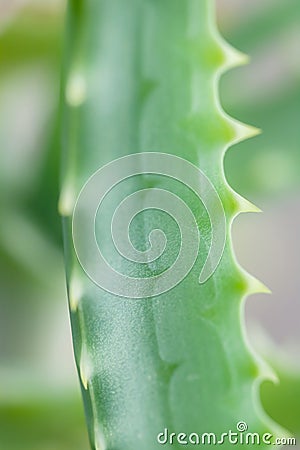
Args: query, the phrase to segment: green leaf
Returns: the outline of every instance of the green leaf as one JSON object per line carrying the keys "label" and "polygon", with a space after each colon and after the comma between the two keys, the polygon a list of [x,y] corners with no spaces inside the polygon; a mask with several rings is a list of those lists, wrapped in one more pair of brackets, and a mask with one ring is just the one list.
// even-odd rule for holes
{"label": "green leaf", "polygon": [[[224,44],[215,29],[211,1],[180,0],[148,1],[131,0],[125,4],[119,0],[86,1],[74,0],[69,2],[68,29],[63,80],[64,105],[63,124],[64,170],[60,207],[64,220],[65,251],[71,319],[76,360],[81,382],[92,449],[101,450],[151,450],[160,447],[156,436],[166,428],[171,432],[199,433],[212,432],[219,434],[235,429],[238,421],[245,421],[252,433],[275,432],[275,427],[263,412],[258,400],[258,379],[265,373],[245,342],[242,307],[245,296],[262,288],[237,265],[232,251],[230,229],[232,220],[238,213],[253,208],[230,189],[224,177],[222,160],[225,149],[234,141],[251,135],[253,131],[231,119],[222,112],[218,102],[217,83],[220,71],[241,60],[240,56]],[[153,277],[172,265],[180,240],[176,224],[162,211],[146,211],[135,218],[130,231],[133,243],[140,252],[147,249],[149,232],[155,228],[163,229],[168,239],[167,256],[137,267],[123,258],[114,250],[110,232],[110,223],[114,210],[125,197],[140,189],[167,188],[183,199],[194,212],[203,242],[196,263],[186,278],[171,290],[158,296],[139,300],[117,296],[103,290],[90,280],[77,260],[72,239],[71,221],[75,201],[82,187],[97,170],[117,158],[131,154],[144,152],[166,153],[181,157],[200,168],[214,185],[222,201],[227,221],[227,241],[222,259],[216,271],[206,283],[199,285],[199,276],[207,254],[212,232],[208,215],[204,206],[187,187],[171,181],[166,184],[158,174],[134,177],[109,194],[107,202],[103,204],[104,213],[98,212],[96,223],[96,237],[105,257],[118,271],[139,277]],[[180,444],[168,444],[166,448],[181,448]],[[91,252],[86,235],[85,252]]]}
{"label": "green leaf", "polygon": [[265,381],[261,387],[261,396],[264,407],[268,414],[275,420],[287,429],[291,433],[299,437],[300,433],[299,419],[300,413],[299,401],[300,395],[300,380],[299,371],[295,372],[291,372],[282,367],[280,368],[276,368],[276,372],[278,377],[278,383],[273,383],[270,381]]}
{"label": "green leaf", "polygon": [[10,450],[73,450],[86,450],[88,444],[84,424],[83,413],[77,396],[61,393],[59,397],[56,391],[50,399],[49,392],[43,395],[37,395],[36,392],[31,392],[29,398],[24,397],[24,395],[9,401],[4,401],[1,397],[0,408],[0,441],[1,449]]}

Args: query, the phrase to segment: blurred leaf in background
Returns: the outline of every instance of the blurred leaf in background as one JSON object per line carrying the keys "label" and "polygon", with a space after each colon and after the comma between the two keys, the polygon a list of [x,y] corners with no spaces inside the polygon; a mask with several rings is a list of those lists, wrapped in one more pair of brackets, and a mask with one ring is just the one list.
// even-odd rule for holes
{"label": "blurred leaf in background", "polygon": [[263,129],[262,135],[243,142],[229,150],[226,157],[226,174],[232,185],[242,194],[253,200],[276,200],[278,196],[291,195],[300,185],[300,174],[298,168],[300,164],[300,130],[299,123],[300,85],[300,6],[299,0],[267,0],[263,2],[255,0],[226,0],[218,2],[220,27],[225,38],[237,48],[250,56],[251,65],[236,68],[223,76],[220,88],[223,107],[232,115],[240,120]]}
{"label": "blurred leaf in background", "polygon": [[0,322],[0,450],[63,450],[84,449],[88,447],[82,408],[72,358],[61,246],[61,226],[57,211],[59,184],[59,143],[57,129],[59,118],[59,86],[65,4],[61,1],[0,1],[0,146],[2,150],[0,158],[0,205],[1,223],[0,254],[1,279]]}
{"label": "blurred leaf in background", "polygon": [[[61,249],[60,221],[57,212],[60,161],[58,136],[60,63],[63,44],[65,2],[61,0],[19,1],[0,0],[0,202],[1,226],[0,249],[1,287],[0,314],[0,450],[82,450],[88,448],[82,409],[72,355]],[[300,2],[294,0],[216,0],[220,30],[231,44],[251,56],[251,65],[234,69],[222,77],[220,88],[222,103],[228,113],[241,120],[263,129],[262,135],[232,147],[225,158],[225,167],[228,180],[237,191],[268,211],[261,218],[245,216],[234,230],[235,246],[239,259],[249,271],[263,279],[274,290],[273,300],[264,300],[259,296],[248,301],[247,312],[250,334],[254,321],[267,330],[274,346],[287,356],[289,363],[277,363],[281,385],[263,384],[262,398],[268,412],[291,431],[300,434],[299,405],[300,369],[293,365],[292,346],[299,348],[300,338],[297,334],[299,311],[298,253],[299,193],[300,137],[299,116],[300,90]]]}

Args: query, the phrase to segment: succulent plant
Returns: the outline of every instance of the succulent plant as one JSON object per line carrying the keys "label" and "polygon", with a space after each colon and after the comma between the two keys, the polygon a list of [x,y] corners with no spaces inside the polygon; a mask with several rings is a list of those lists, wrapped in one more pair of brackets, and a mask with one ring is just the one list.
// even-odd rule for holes
{"label": "succulent plant", "polygon": [[[75,356],[81,383],[91,445],[94,450],[150,450],[161,447],[156,437],[167,430],[175,433],[173,446],[168,439],[167,448],[179,448],[178,433],[214,433],[219,436],[230,430],[246,432],[236,426],[240,422],[248,426],[249,432],[277,434],[276,427],[261,409],[258,390],[259,380],[268,375],[268,369],[250,349],[244,331],[243,304],[248,295],[265,289],[262,284],[244,271],[237,262],[232,248],[231,225],[237,214],[257,209],[232,190],[224,177],[223,156],[229,145],[255,135],[257,131],[227,116],[221,108],[218,93],[218,79],[225,70],[247,60],[220,37],[215,25],[213,0],[130,0],[126,2],[118,0],[70,0],[69,4],[63,85],[64,110],[62,120],[64,158],[60,211],[63,216],[66,270]],[[85,185],[98,170],[120,158],[138,154],[136,175],[122,179],[122,164],[115,167],[115,175],[124,181],[116,184],[99,209],[95,222],[95,236],[105,258],[114,269],[133,279],[153,279],[153,295],[147,291],[147,299],[119,295],[118,289],[103,289],[91,280],[79,261],[74,246],[72,230],[72,218],[77,198]],[[220,262],[214,273],[200,284],[199,275],[205,264],[215,265],[209,257],[214,233],[208,208],[188,185],[147,170],[147,154],[177,156],[201,170],[219,195],[226,220],[226,242]],[[180,249],[180,230],[177,222],[164,211],[146,207],[150,190],[171,191],[186,203],[194,215],[200,234],[200,250],[193,266],[176,286],[157,295],[157,278],[173,264]],[[147,253],[152,230],[161,229],[167,237],[165,251],[160,257],[137,263],[121,257],[114,247],[109,227],[115,210],[125,199],[137,191],[144,191],[136,209],[145,209],[130,222],[129,235],[136,252]],[[83,252],[91,253],[89,229],[80,235]],[[122,233],[126,224],[117,223],[116,231]],[[251,447],[260,448],[267,444],[255,444]],[[182,161],[182,176],[187,168]],[[126,292],[126,281],[121,286]],[[218,216],[217,226],[223,218]]]}

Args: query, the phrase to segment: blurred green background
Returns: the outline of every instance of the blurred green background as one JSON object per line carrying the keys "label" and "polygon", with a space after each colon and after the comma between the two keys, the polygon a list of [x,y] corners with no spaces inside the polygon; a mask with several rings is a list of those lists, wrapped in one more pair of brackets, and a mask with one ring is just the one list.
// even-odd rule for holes
{"label": "blurred green background", "polygon": [[[84,420],[72,351],[63,268],[60,221],[57,212],[59,177],[59,84],[66,2],[59,0],[0,0],[0,203],[1,225],[0,248],[1,285],[0,316],[0,450],[83,450],[88,448]],[[251,64],[231,70],[223,76],[220,85],[220,94],[224,109],[238,119],[263,129],[263,134],[234,146],[226,153],[225,166],[227,178],[235,189],[264,210],[264,214],[242,215],[233,226],[234,245],[239,260],[245,268],[262,280],[273,290],[273,296],[251,296],[246,305],[247,331],[251,342],[276,370],[281,383],[264,382],[261,389],[263,404],[270,415],[293,433],[300,436],[300,382],[299,349],[300,343],[299,268],[300,240],[298,234],[300,226],[300,4],[298,0],[216,0],[219,29],[230,43],[251,57]]]}

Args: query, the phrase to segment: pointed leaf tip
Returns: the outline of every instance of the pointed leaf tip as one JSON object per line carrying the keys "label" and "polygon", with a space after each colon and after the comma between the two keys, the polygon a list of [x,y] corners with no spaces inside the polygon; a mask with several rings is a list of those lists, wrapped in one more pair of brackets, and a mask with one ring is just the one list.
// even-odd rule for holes
{"label": "pointed leaf tip", "polygon": [[248,274],[247,279],[247,294],[250,295],[261,293],[267,294],[271,294],[272,293],[270,289],[258,279]]}
{"label": "pointed leaf tip", "polygon": [[248,55],[241,52],[235,48],[233,47],[224,40],[222,40],[222,46],[224,50],[225,54],[225,61],[224,65],[225,69],[229,69],[231,68],[240,66],[245,65],[249,63],[250,59]]}
{"label": "pointed leaf tip", "polygon": [[233,143],[237,143],[244,140],[252,138],[261,134],[262,130],[258,128],[251,126],[235,120],[233,120],[233,125],[235,132],[235,137],[233,141]]}
{"label": "pointed leaf tip", "polygon": [[238,207],[238,213],[261,213],[262,211],[261,209],[243,197],[237,194],[235,194],[236,196]]}

